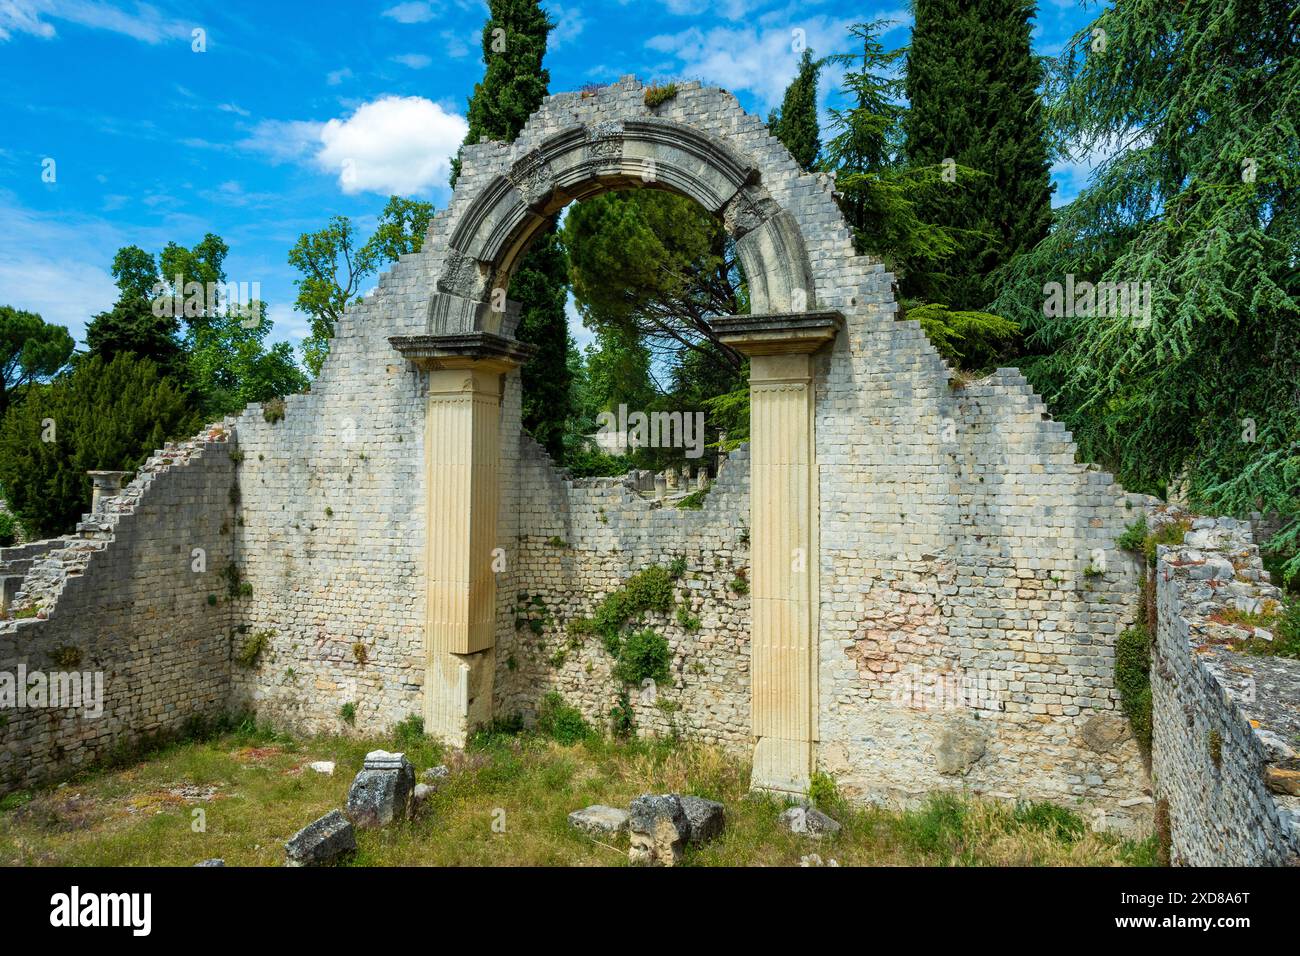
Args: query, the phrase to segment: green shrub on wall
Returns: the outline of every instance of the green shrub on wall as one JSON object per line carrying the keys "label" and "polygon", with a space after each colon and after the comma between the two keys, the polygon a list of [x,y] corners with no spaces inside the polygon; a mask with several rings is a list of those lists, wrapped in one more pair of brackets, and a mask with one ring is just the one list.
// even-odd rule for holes
{"label": "green shrub on wall", "polygon": [[669,666],[671,659],[671,653],[667,640],[652,630],[647,629],[628,635],[622,644],[613,673],[616,678],[628,684],[639,685],[647,678],[659,683],[666,683],[670,678]]}
{"label": "green shrub on wall", "polygon": [[605,597],[597,607],[591,618],[578,618],[570,622],[569,629],[572,634],[579,635],[594,633],[600,636],[607,651],[613,656],[619,657],[623,627],[640,620],[649,610],[667,614],[675,605],[674,585],[681,572],[675,563],[673,568],[651,566],[629,577],[622,586]]}
{"label": "green shrub on wall", "polygon": [[1151,636],[1143,626],[1135,626],[1123,632],[1116,641],[1115,684],[1121,695],[1121,704],[1144,754],[1149,758],[1152,738],[1152,700],[1149,674]]}

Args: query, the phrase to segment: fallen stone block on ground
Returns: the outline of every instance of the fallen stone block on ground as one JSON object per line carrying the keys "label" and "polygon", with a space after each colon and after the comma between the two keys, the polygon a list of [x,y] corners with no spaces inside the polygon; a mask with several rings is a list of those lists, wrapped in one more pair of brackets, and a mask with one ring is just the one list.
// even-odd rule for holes
{"label": "fallen stone block on ground", "polygon": [[594,805],[589,807],[571,812],[568,816],[570,825],[591,835],[615,835],[628,828],[629,813],[621,809],[600,805]]}
{"label": "fallen stone block on ground", "polygon": [[337,808],[297,832],[285,845],[287,855],[286,866],[295,867],[321,865],[333,862],[356,849],[355,832],[352,823]]}

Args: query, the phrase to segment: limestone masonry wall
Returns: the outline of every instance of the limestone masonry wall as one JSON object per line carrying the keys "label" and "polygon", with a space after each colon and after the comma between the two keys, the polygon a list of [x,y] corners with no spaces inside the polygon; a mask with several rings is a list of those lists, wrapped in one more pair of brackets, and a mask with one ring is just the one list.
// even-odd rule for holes
{"label": "limestone masonry wall", "polygon": [[[184,451],[185,463],[153,459],[106,520],[29,563],[21,600],[50,618],[0,623],[0,670],[39,663],[66,644],[109,672],[105,717],[96,721],[36,710],[19,713],[0,729],[0,770],[12,785],[62,774],[104,753],[115,741],[177,725],[191,714],[246,707],[298,731],[379,732],[422,709],[426,671],[427,504],[445,476],[424,477],[427,376],[395,351],[389,337],[463,331],[433,308],[441,283],[462,279],[448,246],[475,198],[555,133],[581,127],[607,145],[631,119],[695,128],[746,170],[744,186],[801,237],[788,266],[812,285],[772,310],[838,309],[845,326],[815,361],[816,555],[815,759],[851,797],[898,805],[944,790],[1059,802],[1103,826],[1139,833],[1150,829],[1154,796],[1114,688],[1115,638],[1134,618],[1141,569],[1115,542],[1138,511],[1109,475],[1076,461],[1074,442],[1014,369],[962,386],[913,321],[898,320],[892,278],[881,264],[855,253],[828,175],[802,173],[759,118],[745,114],[731,93],[689,83],[652,111],[632,78],[594,92],[549,97],[514,143],[468,145],[455,195],[432,220],[422,252],[404,257],[339,322],[326,364],[308,393],[246,410],[221,429]],[[650,695],[630,694],[640,732],[678,734],[741,749],[750,747],[750,600],[734,584],[749,571],[750,461],[747,449],[732,455],[699,512],[648,501],[619,479],[568,480],[521,429],[519,373],[505,375],[500,424],[496,647],[484,650],[493,714],[532,717],[551,689],[604,723],[620,691],[599,638],[573,640],[568,627],[639,569],[684,558],[677,602],[700,626],[688,629],[673,613],[647,619],[670,643],[672,680]],[[1164,651],[1170,683],[1157,694],[1157,778],[1174,808],[1175,834],[1201,832],[1204,801],[1177,788],[1194,759],[1168,737],[1185,704],[1211,721],[1205,663],[1183,647]],[[1273,818],[1259,786],[1260,737],[1233,738],[1224,723],[1223,768],[1243,767],[1219,789],[1213,826]],[[256,637],[266,645],[246,667],[231,658]],[[1263,688],[1277,662],[1246,661]],[[1185,859],[1199,862],[1206,838],[1186,836]],[[190,571],[192,548],[207,548],[207,571]],[[221,572],[233,565],[233,595]]]}
{"label": "limestone masonry wall", "polygon": [[89,705],[78,707],[29,706],[0,711],[0,792],[58,779],[147,736],[177,731],[190,719],[223,713],[229,703],[231,634],[236,612],[225,574],[233,556],[234,516],[231,504],[234,469],[227,429],[217,425],[192,441],[167,446],[148,460],[122,495],[110,501],[106,513],[89,516],[74,534],[34,560],[14,605],[18,615],[0,622],[0,674],[80,675],[76,681],[90,689],[97,673],[102,679],[102,715]]}
{"label": "limestone masonry wall", "polygon": [[[1243,638],[1272,639],[1245,617],[1276,609],[1281,593],[1267,581],[1247,521],[1196,517],[1181,546],[1160,546],[1156,570],[1158,625],[1152,653],[1153,771],[1157,795],[1169,811],[1171,863],[1191,865],[1300,865],[1300,661],[1243,653]],[[1172,521],[1184,516],[1172,509],[1159,520]]]}
{"label": "limestone masonry wall", "polygon": [[639,570],[683,558],[687,568],[676,589],[678,609],[698,621],[698,630],[688,630],[674,613],[650,613],[644,623],[666,638],[672,653],[672,683],[652,689],[630,688],[630,701],[640,733],[678,733],[694,739],[741,748],[749,746],[749,599],[732,585],[748,571],[748,450],[743,447],[732,455],[698,511],[643,499],[620,478],[562,480],[540,446],[525,438],[519,480],[530,493],[519,502],[522,533],[517,544],[516,590],[503,595],[510,612],[507,626],[499,631],[496,666],[496,711],[534,717],[538,700],[553,689],[603,727],[622,686],[611,674],[613,662],[596,635],[572,643],[567,625],[576,617],[590,616],[597,603]]}

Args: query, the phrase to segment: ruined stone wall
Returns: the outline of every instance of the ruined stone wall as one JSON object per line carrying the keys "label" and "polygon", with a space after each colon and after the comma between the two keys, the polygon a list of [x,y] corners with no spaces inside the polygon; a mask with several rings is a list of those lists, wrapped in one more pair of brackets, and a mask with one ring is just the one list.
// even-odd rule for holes
{"label": "ruined stone wall", "polygon": [[213,716],[226,710],[230,685],[232,629],[237,613],[225,573],[233,557],[234,519],[231,496],[235,468],[225,430],[216,427],[194,441],[169,446],[149,460],[121,496],[110,501],[106,513],[89,517],[74,535],[34,559],[14,606],[18,615],[0,622],[0,675],[72,673],[102,676],[102,715],[90,716],[94,709],[36,706],[0,710],[0,792],[63,778],[147,737],[177,732],[192,718]]}
{"label": "ruined stone wall", "polygon": [[[702,129],[761,171],[761,186],[798,226],[812,271],[807,306],[838,308],[846,327],[820,364],[816,418],[820,508],[819,761],[851,794],[906,803],[938,788],[999,792],[1105,810],[1112,825],[1141,827],[1151,808],[1137,748],[1122,728],[1113,681],[1114,639],[1132,617],[1137,575],[1113,544],[1131,515],[1111,477],[1076,463],[1074,445],[1013,371],[959,389],[915,322],[897,322],[890,277],[880,264],[856,255],[833,198],[833,179],[801,172],[758,117],[746,115],[729,93],[688,83],[655,111],[644,106],[642,85],[629,79],[591,94],[550,96],[514,143],[470,146],[455,197],[432,222],[424,253],[403,259],[341,323],[324,371],[310,395],[290,398],[283,422],[268,425],[254,408],[237,423],[245,453],[240,560],[254,589],[245,624],[277,633],[255,672],[236,676],[237,697],[310,729],[340,729],[340,704],[356,703],[358,727],[382,727],[418,710],[423,674],[423,377],[398,358],[387,337],[429,331],[428,303],[447,259],[447,241],[479,191],[554,133],[581,123],[593,128],[648,115]],[[607,714],[612,692],[607,662],[593,643],[562,653],[563,625],[646,564],[686,553],[704,613],[700,632],[688,638],[672,621],[654,621],[673,644],[684,697],[674,718],[689,734],[739,741],[745,733],[745,598],[727,592],[728,563],[746,563],[738,533],[749,517],[740,497],[726,507],[716,491],[702,514],[675,514],[626,497],[622,488],[561,481],[519,432],[518,376],[508,376],[502,414],[500,540],[507,566],[497,577],[496,711],[530,713],[546,688],[558,688],[594,718]],[[899,698],[899,674],[923,688],[934,681],[982,681],[992,696],[977,707],[918,708]],[[523,594],[541,597],[549,617],[540,636],[515,623]],[[667,727],[666,714],[640,714],[643,727]],[[718,686],[712,700],[691,686]]]}
{"label": "ruined stone wall", "polygon": [[[514,144],[469,145],[455,196],[433,220],[422,253],[404,257],[340,320],[325,367],[308,394],[289,397],[281,413],[253,405],[234,421],[241,455],[231,555],[251,593],[232,605],[230,626],[270,638],[254,666],[211,675],[230,684],[229,707],[245,706],[300,730],[348,731],[339,709],[354,705],[356,732],[380,731],[421,708],[424,669],[426,500],[424,471],[425,376],[393,350],[389,337],[446,332],[430,311],[454,231],[478,193],[554,133],[577,126],[608,131],[630,118],[693,126],[736,156],[803,243],[787,268],[812,280],[802,302],[772,301],[774,311],[837,308],[846,326],[819,362],[816,402],[819,608],[817,707],[818,761],[850,795],[898,803],[941,789],[1001,793],[1106,811],[1111,825],[1139,827],[1150,803],[1135,746],[1118,720],[1112,669],[1115,637],[1132,616],[1137,576],[1113,546],[1130,515],[1112,479],[1075,462],[1073,444],[1013,371],[959,389],[915,322],[897,322],[890,276],[879,263],[856,255],[835,201],[833,178],[801,172],[780,143],[726,91],[680,83],[677,95],[652,111],[638,82],[630,79],[591,93],[550,96]],[[521,431],[518,374],[507,375],[502,407],[499,537],[506,568],[498,576],[494,696],[497,712],[530,714],[551,687],[603,720],[616,691],[597,639],[564,651],[566,624],[642,567],[683,556],[688,568],[679,588],[702,627],[692,634],[672,620],[651,620],[674,649],[674,687],[658,689],[668,707],[637,706],[641,728],[745,746],[748,739],[748,598],[730,589],[737,570],[748,566],[748,462],[738,454],[699,513],[654,507],[614,483],[563,481]],[[900,693],[900,675],[922,689],[937,680],[986,682],[979,706],[919,707]],[[515,620],[536,595],[543,603],[541,634]]]}
{"label": "ruined stone wall", "polygon": [[[238,474],[241,491],[236,558],[253,594],[242,605],[242,625],[252,633],[270,633],[268,646],[254,667],[234,673],[232,705],[255,708],[263,718],[305,731],[378,732],[419,710],[424,673],[424,376],[392,350],[387,338],[419,326],[437,265],[418,255],[405,257],[381,277],[376,291],[352,306],[337,327],[327,362],[308,393],[286,398],[282,417],[258,404],[248,407],[235,422],[243,455]],[[346,703],[356,710],[351,726],[340,715]]]}
{"label": "ruined stone wall", "polygon": [[[562,479],[540,446],[525,438],[519,467],[519,522],[514,589],[497,595],[506,611],[498,629],[495,711],[532,719],[542,695],[555,690],[602,728],[621,690],[627,689],[639,732],[664,735],[676,732],[691,739],[743,748],[749,746],[749,597],[736,591],[736,578],[748,578],[748,449],[743,447],[726,462],[699,511],[643,499],[621,479]],[[645,624],[667,639],[672,653],[672,682],[654,688],[626,687],[611,674],[614,662],[597,635],[573,638],[568,626],[574,618],[590,616],[598,602],[637,572],[652,565],[667,566],[680,557],[687,567],[675,590],[678,610],[698,621],[698,630],[688,629],[674,612],[647,614]]]}
{"label": "ruined stone wall", "polygon": [[1267,582],[1247,522],[1199,517],[1180,546],[1160,546],[1156,570],[1158,625],[1152,654],[1153,774],[1157,794],[1169,813],[1171,863],[1178,865],[1300,865],[1300,675],[1300,661],[1243,653],[1241,640],[1273,636],[1246,615],[1276,610],[1281,594]]}
{"label": "ruined stone wall", "polygon": [[1132,620],[1138,589],[1134,563],[1114,546],[1132,512],[1111,477],[1076,462],[1074,443],[1013,369],[958,388],[916,323],[894,321],[882,274],[873,315],[854,317],[826,363],[817,421],[821,492],[822,590],[820,702],[821,762],[851,794],[909,805],[936,791],[966,791],[1056,802],[1082,810],[1108,827],[1141,832],[1151,824],[1151,799],[1139,752],[1121,716],[1113,678],[1115,638]]}

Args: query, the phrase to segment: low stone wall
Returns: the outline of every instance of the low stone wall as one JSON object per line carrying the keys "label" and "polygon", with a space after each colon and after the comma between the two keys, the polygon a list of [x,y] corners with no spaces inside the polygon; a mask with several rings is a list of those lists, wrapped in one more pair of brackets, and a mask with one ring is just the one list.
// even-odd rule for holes
{"label": "low stone wall", "polygon": [[[750,746],[750,598],[736,590],[736,580],[748,574],[748,447],[742,447],[728,459],[699,510],[678,509],[670,502],[646,500],[621,478],[568,480],[560,475],[540,447],[526,437],[521,444],[520,477],[529,494],[521,502],[514,592],[497,595],[507,603],[508,625],[498,629],[494,710],[501,714],[519,714],[530,722],[543,695],[555,690],[599,726],[606,726],[620,691],[626,689],[640,734],[679,734],[695,740],[739,748]],[[612,675],[614,662],[595,634],[574,640],[568,626],[575,618],[589,616],[600,602],[635,573],[655,564],[666,567],[680,557],[687,567],[676,584],[677,612],[647,614],[644,625],[667,639],[672,656],[670,683],[652,688],[626,687]]]}
{"label": "low stone wall", "polygon": [[[192,442],[169,445],[150,459],[120,497],[111,500],[104,514],[88,516],[75,534],[35,557],[10,617],[0,622],[0,792],[58,779],[149,736],[173,733],[194,717],[222,713],[229,698],[231,632],[236,610],[225,573],[233,557],[233,514],[231,500],[234,471],[227,431],[216,427]],[[63,703],[73,689],[82,692],[77,706],[51,706],[55,686]],[[18,699],[18,683],[24,683],[25,707]]]}
{"label": "low stone wall", "polygon": [[[1181,546],[1160,546],[1155,569],[1158,624],[1152,652],[1153,772],[1157,795],[1169,815],[1171,863],[1182,865],[1300,865],[1300,661],[1243,653],[1243,638],[1267,639],[1271,634],[1251,624],[1248,615],[1270,612],[1282,596],[1266,579],[1246,521],[1195,517]],[[1189,518],[1174,509],[1156,513],[1157,524]]]}

